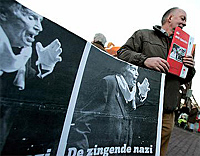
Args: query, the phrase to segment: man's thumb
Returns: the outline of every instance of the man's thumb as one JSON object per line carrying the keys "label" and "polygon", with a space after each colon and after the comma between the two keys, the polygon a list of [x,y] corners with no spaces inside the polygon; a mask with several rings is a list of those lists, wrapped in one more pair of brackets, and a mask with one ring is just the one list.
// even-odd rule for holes
{"label": "man's thumb", "polygon": [[39,52],[43,50],[43,47],[41,43],[39,42],[37,42],[36,45],[36,51]]}

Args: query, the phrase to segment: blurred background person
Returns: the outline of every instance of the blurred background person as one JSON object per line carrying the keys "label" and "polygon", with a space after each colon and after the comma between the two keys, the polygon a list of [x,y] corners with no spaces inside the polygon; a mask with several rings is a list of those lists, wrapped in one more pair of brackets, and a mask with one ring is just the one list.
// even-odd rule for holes
{"label": "blurred background person", "polygon": [[198,111],[197,107],[193,104],[190,112],[188,118],[188,123],[189,131],[193,132],[194,130],[194,125],[196,122],[196,117],[198,113]]}
{"label": "blurred background person", "polygon": [[101,33],[96,33],[92,42],[92,44],[99,48],[100,49],[104,51],[105,51],[105,44],[107,41],[105,36]]}

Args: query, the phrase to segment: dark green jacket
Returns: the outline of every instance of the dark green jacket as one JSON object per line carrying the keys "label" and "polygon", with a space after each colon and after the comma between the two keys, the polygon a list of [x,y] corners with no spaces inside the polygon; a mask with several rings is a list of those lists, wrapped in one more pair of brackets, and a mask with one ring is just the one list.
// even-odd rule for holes
{"label": "dark green jacket", "polygon": [[[118,51],[118,58],[133,64],[144,67],[144,61],[149,57],[160,57],[164,59],[167,59],[169,49],[171,44],[171,40],[167,35],[167,34],[161,31],[161,27],[159,26],[153,26],[154,30],[150,30],[146,29],[136,31],[127,41]],[[179,101],[178,102],[178,97],[180,85],[191,81],[195,73],[195,69],[191,68],[188,72],[187,77],[184,79],[178,77],[169,73],[166,74],[165,83],[164,105],[164,112],[168,113],[173,112],[176,108]]]}

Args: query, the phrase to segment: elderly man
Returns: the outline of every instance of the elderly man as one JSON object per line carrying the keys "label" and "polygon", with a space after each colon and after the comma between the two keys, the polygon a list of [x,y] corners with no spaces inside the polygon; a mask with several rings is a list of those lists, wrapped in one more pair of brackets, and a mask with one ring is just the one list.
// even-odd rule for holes
{"label": "elderly man", "polygon": [[178,103],[177,98],[179,91],[180,85],[187,82],[191,81],[195,73],[194,65],[194,61],[192,55],[187,56],[183,57],[183,64],[189,68],[189,71],[186,79],[182,79],[172,74],[168,73],[169,67],[167,60],[168,53],[171,42],[171,38],[173,34],[176,27],[183,28],[186,24],[186,12],[179,8],[175,7],[170,9],[164,13],[161,22],[162,26],[154,26],[154,30],[149,30],[145,29],[136,31],[118,51],[118,58],[124,60],[133,64],[166,73],[166,82],[165,86],[164,107],[163,117],[161,147],[161,155],[164,156],[167,150],[168,144],[173,127],[174,123],[174,111],[176,108]]}
{"label": "elderly man", "polygon": [[[4,74],[11,73],[15,74],[13,81],[13,84],[20,90],[25,89],[25,73],[29,71],[25,70],[30,70],[33,76],[36,72],[31,68],[29,64],[32,52],[32,44],[35,40],[35,38],[43,29],[41,24],[43,17],[32,11],[24,7],[20,4],[13,0],[7,0],[5,1],[0,1],[0,22],[1,26],[0,27],[0,60],[1,58],[0,67],[0,77]],[[36,49],[38,56],[38,61],[35,63],[38,67],[39,72],[38,77],[43,78],[49,74],[53,71],[54,67],[58,61],[61,61],[61,57],[59,56],[62,51],[60,42],[56,39],[50,44],[44,48],[41,43],[36,43]]]}
{"label": "elderly man", "polygon": [[96,33],[92,42],[92,44],[104,51],[105,51],[105,46],[104,48],[106,41],[107,41],[105,36],[101,33]]}

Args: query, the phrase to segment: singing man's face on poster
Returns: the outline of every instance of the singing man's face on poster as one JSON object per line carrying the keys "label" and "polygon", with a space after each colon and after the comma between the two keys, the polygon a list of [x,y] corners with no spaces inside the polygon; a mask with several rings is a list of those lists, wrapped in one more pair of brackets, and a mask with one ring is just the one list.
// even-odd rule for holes
{"label": "singing man's face on poster", "polygon": [[43,17],[36,13],[26,8],[25,8],[19,4],[14,4],[8,8],[4,14],[5,15],[1,15],[1,24],[4,30],[10,41],[12,47],[24,47],[31,46],[32,44],[35,40],[35,36],[36,36],[41,32],[43,28],[41,23],[43,19]]}
{"label": "singing man's face on poster", "polygon": [[126,70],[124,74],[124,77],[128,85],[132,87],[136,85],[137,79],[139,75],[138,71],[138,67],[136,66],[127,66]]}

